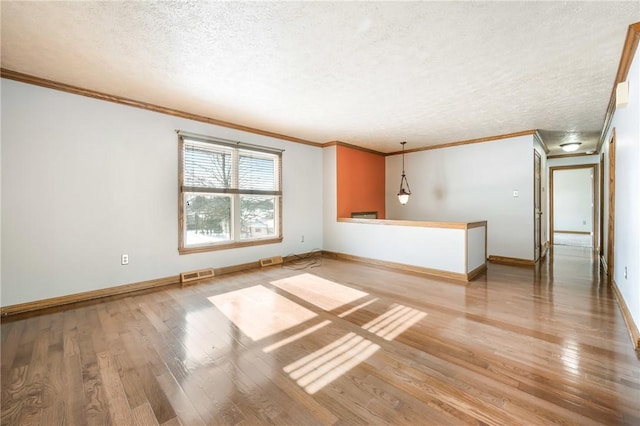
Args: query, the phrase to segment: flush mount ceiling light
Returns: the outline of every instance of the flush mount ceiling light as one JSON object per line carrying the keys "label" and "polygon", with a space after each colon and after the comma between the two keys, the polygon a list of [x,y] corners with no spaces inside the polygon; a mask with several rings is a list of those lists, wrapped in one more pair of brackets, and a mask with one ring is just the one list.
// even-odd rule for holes
{"label": "flush mount ceiling light", "polygon": [[560,144],[560,147],[566,152],[573,152],[577,150],[581,144],[580,142],[570,142],[568,143]]}
{"label": "flush mount ceiling light", "polygon": [[[397,194],[400,204],[403,205],[407,204],[409,197],[411,193],[407,179],[405,174],[404,165],[404,146],[407,142],[401,142],[402,148],[402,172],[399,192]],[[404,185],[406,185],[406,190],[404,186]]]}

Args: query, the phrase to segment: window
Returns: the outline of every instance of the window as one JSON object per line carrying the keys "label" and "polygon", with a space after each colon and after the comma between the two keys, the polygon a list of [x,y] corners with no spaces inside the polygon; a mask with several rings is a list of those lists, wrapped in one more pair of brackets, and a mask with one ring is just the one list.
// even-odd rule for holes
{"label": "window", "polygon": [[280,179],[282,151],[235,142],[194,135],[179,131],[179,171],[179,250],[181,254],[278,242],[282,241],[281,222],[281,201],[282,195]]}

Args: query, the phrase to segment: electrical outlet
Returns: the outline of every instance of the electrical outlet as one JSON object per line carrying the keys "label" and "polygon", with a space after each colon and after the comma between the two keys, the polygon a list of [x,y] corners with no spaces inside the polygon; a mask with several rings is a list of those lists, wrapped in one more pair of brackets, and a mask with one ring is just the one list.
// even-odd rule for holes
{"label": "electrical outlet", "polygon": [[121,265],[128,265],[129,262],[129,258],[128,254],[122,254],[121,257]]}
{"label": "electrical outlet", "polygon": [[627,279],[627,268],[625,265],[624,270],[624,278]]}
{"label": "electrical outlet", "polygon": [[304,243],[304,235],[302,235],[301,238],[300,242],[301,240],[301,243]]}

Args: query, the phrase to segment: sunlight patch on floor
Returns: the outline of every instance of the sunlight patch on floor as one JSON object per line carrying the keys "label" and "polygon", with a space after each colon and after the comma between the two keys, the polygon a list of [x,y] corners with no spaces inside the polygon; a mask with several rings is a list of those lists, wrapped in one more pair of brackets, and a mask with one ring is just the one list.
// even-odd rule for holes
{"label": "sunlight patch on floor", "polygon": [[[284,367],[286,373],[310,394],[313,394],[328,384],[339,378],[375,353],[381,347],[355,332],[350,332],[339,339]],[[403,305],[395,304],[388,311],[366,324],[362,328],[388,341],[392,340],[422,319],[428,315],[423,312]],[[376,300],[372,300],[352,308],[356,310],[373,302]]]}
{"label": "sunlight patch on floor", "polygon": [[359,364],[367,359],[381,347],[354,333],[348,333],[347,335],[285,367],[284,371],[310,394],[314,394],[328,384],[337,379]]}
{"label": "sunlight patch on floor", "polygon": [[391,309],[368,323],[362,326],[362,328],[387,340],[392,340],[425,317],[427,314],[418,310],[403,305],[393,304]]}
{"label": "sunlight patch on floor", "polygon": [[352,288],[308,273],[304,273],[299,275],[271,282],[271,284],[323,309],[329,311],[362,298],[369,294]]}
{"label": "sunlight patch on floor", "polygon": [[317,314],[274,292],[261,285],[254,286],[209,297],[208,300],[212,303],[247,336],[256,341],[283,331],[301,324],[317,316]]}

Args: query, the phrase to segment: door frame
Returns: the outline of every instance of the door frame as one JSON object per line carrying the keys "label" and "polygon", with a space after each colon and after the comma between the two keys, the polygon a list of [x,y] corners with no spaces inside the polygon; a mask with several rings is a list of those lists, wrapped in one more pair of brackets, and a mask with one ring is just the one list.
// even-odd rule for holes
{"label": "door frame", "polygon": [[[534,198],[534,261],[537,261],[543,257],[542,226],[542,157],[538,151],[534,148],[534,192],[533,190]],[[538,182],[536,182],[535,176],[538,171]],[[536,170],[536,160],[538,164],[538,170]],[[536,231],[536,225],[539,221],[539,224]],[[535,255],[537,251],[538,256]],[[536,203],[538,204],[536,209]]]}
{"label": "door frame", "polygon": [[605,154],[601,153],[600,157],[599,170],[599,219],[598,246],[598,260],[600,264],[604,256],[604,249],[605,245],[604,236],[604,224],[605,210],[604,206],[605,188],[605,183],[604,179],[605,173]]}
{"label": "door frame", "polygon": [[592,227],[591,231],[592,245],[592,249],[595,249],[596,219],[596,213],[595,209],[596,203],[596,182],[597,164],[586,164],[582,165],[573,165],[549,167],[549,235],[550,245],[554,245],[554,184],[553,175],[554,171],[559,170],[591,169],[593,176],[591,186],[592,184],[592,205],[591,209],[592,219]]}
{"label": "door frame", "polygon": [[614,127],[609,141],[608,154],[609,164],[608,168],[609,172],[608,181],[609,179],[608,185],[609,191],[608,196],[609,200],[608,211],[608,221],[607,256],[607,280],[608,284],[611,284],[613,280],[615,256],[614,257],[615,229],[615,163],[616,131]]}

